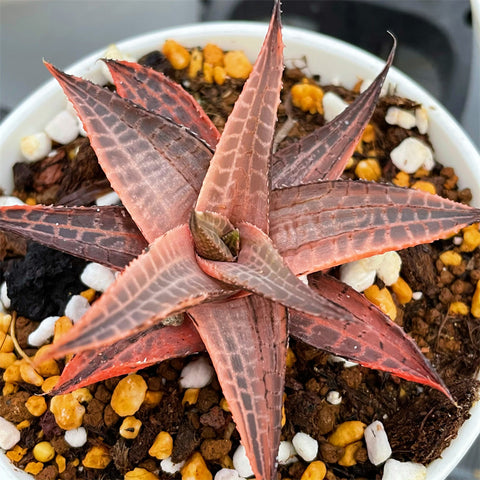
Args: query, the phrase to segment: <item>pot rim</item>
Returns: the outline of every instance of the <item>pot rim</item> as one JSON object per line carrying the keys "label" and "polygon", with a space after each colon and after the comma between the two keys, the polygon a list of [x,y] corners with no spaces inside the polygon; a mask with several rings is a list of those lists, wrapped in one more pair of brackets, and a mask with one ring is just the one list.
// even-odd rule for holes
{"label": "pot rim", "polygon": [[[392,68],[386,80],[397,85],[396,92],[400,95],[416,100],[428,110],[430,122],[429,134],[440,162],[447,166],[453,166],[460,177],[460,187],[470,186],[474,192],[473,204],[480,207],[480,155],[467,135],[452,116],[435,99],[416,83],[396,68]],[[137,58],[160,46],[166,38],[171,38],[188,47],[200,45],[213,41],[226,49],[243,49],[250,58],[256,58],[268,25],[262,23],[238,21],[199,23],[165,29],[128,38],[116,44],[120,51],[130,54]],[[335,82],[340,78],[342,86],[351,87],[361,77],[371,79],[384,67],[384,61],[357,47],[324,34],[286,26],[283,30],[286,60],[292,59],[294,51],[307,56],[309,66],[314,74],[321,71],[317,66],[320,57],[334,57],[337,65],[321,75],[321,82]],[[0,187],[8,191],[12,188],[11,167],[20,157],[19,145],[21,137],[41,130],[55,112],[65,108],[65,98],[55,79],[50,79],[24,100],[0,125]],[[427,480],[444,480],[466,453],[480,433],[480,404],[478,400],[470,410],[471,418],[464,422],[456,437],[444,451],[441,457],[427,466]],[[69,66],[65,71],[77,75],[85,73],[106,51],[102,48]],[[0,473],[9,475],[6,480],[32,478],[13,467],[0,449]],[[465,163],[457,166],[454,162],[460,156]],[[339,77],[339,67],[343,70]]]}

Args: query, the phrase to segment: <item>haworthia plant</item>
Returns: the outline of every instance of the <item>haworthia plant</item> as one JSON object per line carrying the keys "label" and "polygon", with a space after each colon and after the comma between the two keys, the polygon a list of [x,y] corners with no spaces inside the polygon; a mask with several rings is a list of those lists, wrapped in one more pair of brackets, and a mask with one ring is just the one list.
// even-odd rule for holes
{"label": "haworthia plant", "polygon": [[[75,351],[53,393],[64,393],[84,385],[135,370],[169,358],[208,350],[257,480],[275,478],[275,458],[278,450],[288,333],[312,345],[376,369],[388,371],[406,379],[429,385],[450,396],[444,383],[405,332],[357,292],[325,274],[318,274],[308,287],[297,276],[317,272],[345,262],[442,238],[480,219],[480,211],[424,192],[358,181],[342,181],[338,179],[374,109],[394,54],[393,48],[386,65],[373,84],[332,122],[275,154],[271,153],[283,68],[280,5],[276,0],[268,32],[254,67],[221,136],[196,101],[183,90],[162,75],[134,63],[107,61],[117,88],[117,94],[48,66],[79,114],[104,172],[125,206],[121,207],[0,207],[0,228],[123,271],[112,285],[77,324],[50,349],[48,355],[56,358]],[[163,325],[163,319],[181,313],[185,314],[185,322],[178,327]]]}

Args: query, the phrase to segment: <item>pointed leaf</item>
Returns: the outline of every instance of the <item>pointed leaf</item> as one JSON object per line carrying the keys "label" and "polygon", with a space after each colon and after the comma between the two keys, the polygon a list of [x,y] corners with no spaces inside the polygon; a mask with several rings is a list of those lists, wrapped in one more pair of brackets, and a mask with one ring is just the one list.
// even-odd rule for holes
{"label": "pointed leaf", "polygon": [[171,119],[172,121],[189,129],[214,148],[218,142],[220,137],[218,130],[194,98],[177,83],[167,77],[162,73],[135,63],[105,59],[105,61],[110,71],[118,94],[123,97],[152,112]]}
{"label": "pointed leaf", "polygon": [[393,36],[394,43],[385,67],[370,86],[350,105],[332,121],[296,142],[275,153],[272,168],[272,188],[291,186],[319,180],[335,180],[339,178],[359,141],[363,132],[373,113],[385,79],[392,63],[396,47],[396,40]]}
{"label": "pointed leaf", "polygon": [[193,241],[185,224],[169,232],[152,243],[147,251],[130,264],[111,287],[96,301],[78,323],[56,343],[48,353],[48,356],[57,358],[73,351],[78,352],[107,345],[145,328],[175,313],[181,312],[193,305],[232,294],[225,287],[202,273],[195,260]]}
{"label": "pointed leaf", "polygon": [[200,352],[205,350],[205,346],[188,316],[187,315],[180,326],[165,326],[158,323],[147,329],[112,344],[100,350],[86,350],[74,356],[66,365],[59,380],[49,395],[65,394],[82,387],[117,376],[134,372],[165,360],[184,356]]}
{"label": "pointed leaf", "polygon": [[346,311],[343,321],[333,322],[321,317],[315,317],[292,311],[290,315],[289,329],[291,334],[312,346],[322,349],[360,363],[364,366],[389,372],[408,380],[428,385],[441,391],[451,399],[451,395],[441,379],[413,341],[408,335],[362,295],[344,284],[326,275],[318,274],[309,279],[311,286],[329,300],[344,307]]}
{"label": "pointed leaf", "polygon": [[167,119],[144,110],[108,90],[81,79],[63,73],[55,69],[52,65],[46,64],[53,76],[57,79],[82,120],[98,159],[110,182],[146,239],[150,242],[162,234],[180,224],[188,222],[189,214],[198,194],[202,180],[207,170],[212,151],[188,131]]}
{"label": "pointed leaf", "polygon": [[397,250],[447,237],[465,226],[480,221],[480,210],[420,191],[388,185],[357,181],[338,181],[298,186],[272,192],[270,219],[271,238],[287,264],[296,275],[314,272],[362,258],[392,250]]}
{"label": "pointed leaf", "polygon": [[276,457],[280,440],[282,397],[284,389],[284,382],[287,334],[286,310],[282,307],[254,295],[249,297],[218,304],[214,306],[202,305],[189,310],[191,315],[212,359],[220,383],[251,465],[257,479],[275,479]]}
{"label": "pointed leaf", "polygon": [[12,206],[10,207],[0,207],[0,228],[4,231],[12,232],[52,248],[117,269],[121,269],[138,255],[148,245],[126,210],[122,207],[109,206],[105,207],[79,207],[23,206]]}
{"label": "pointed leaf", "polygon": [[291,272],[285,264],[269,238],[259,229],[249,224],[243,223],[238,226],[241,242],[241,249],[236,262],[224,262],[207,260],[197,256],[197,261],[202,270],[210,276],[237,288],[243,288],[290,308],[315,315],[325,315],[333,321],[342,319],[345,312],[341,307],[323,298],[314,292]]}
{"label": "pointed leaf", "polygon": [[212,211],[224,215],[235,225],[240,222],[247,221],[268,232],[269,167],[272,142],[280,97],[281,81],[283,66],[282,45],[279,1],[275,3],[267,35],[254,67],[228,119],[200,192],[195,209],[199,211]]}

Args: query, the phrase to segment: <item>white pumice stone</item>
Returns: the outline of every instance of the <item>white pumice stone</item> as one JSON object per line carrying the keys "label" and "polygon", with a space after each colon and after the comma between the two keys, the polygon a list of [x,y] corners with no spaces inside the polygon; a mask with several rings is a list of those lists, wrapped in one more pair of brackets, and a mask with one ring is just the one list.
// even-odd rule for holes
{"label": "white pumice stone", "polygon": [[80,276],[80,280],[88,287],[100,292],[104,292],[115,280],[115,272],[111,269],[100,264],[92,262],[92,263],[87,264]]}
{"label": "white pumice stone", "polygon": [[76,323],[87,311],[90,307],[88,300],[84,297],[80,295],[73,295],[68,302],[65,308],[65,315],[71,319],[73,323]]}
{"label": "white pumice stone", "polygon": [[0,206],[9,206],[22,205],[26,205],[23,201],[18,198],[14,196],[0,196]]}
{"label": "white pumice stone", "polygon": [[20,149],[23,156],[27,161],[33,162],[41,159],[47,156],[51,150],[52,146],[52,142],[50,137],[44,132],[39,132],[34,134],[23,137],[20,142]]}
{"label": "white pumice stone", "polygon": [[332,92],[328,92],[324,94],[322,101],[324,113],[325,122],[329,122],[332,120],[347,108],[348,103],[343,100],[340,96]]}
{"label": "white pumice stone", "polygon": [[416,126],[416,119],[415,112],[397,107],[393,106],[388,108],[385,118],[386,122],[391,125],[396,125],[401,127],[405,129],[410,129]]}
{"label": "white pumice stone", "polygon": [[340,280],[359,292],[363,291],[372,285],[375,281],[377,264],[376,264],[375,260],[370,260],[370,257],[345,264],[340,267]]}
{"label": "white pumice stone", "polygon": [[172,462],[171,457],[166,457],[168,458],[164,459],[160,462],[160,466],[162,470],[166,473],[170,474],[174,474],[180,471],[183,467],[185,463],[185,461],[183,461],[178,463],[174,463]]}
{"label": "white pumice stone", "polygon": [[388,286],[392,285],[399,279],[400,273],[402,263],[400,255],[394,251],[390,251],[392,252],[387,252],[379,256],[381,260],[380,264],[377,268],[376,273],[379,278]]}
{"label": "white pumice stone", "polygon": [[252,477],[254,474],[249,461],[246,455],[245,448],[243,445],[239,445],[232,457],[233,464],[235,469],[238,473],[238,475],[245,478]]}
{"label": "white pumice stone", "polygon": [[112,79],[108,71],[108,76],[106,76],[105,71],[105,64],[101,61],[97,61],[94,65],[87,70],[85,72],[82,76],[82,78],[91,82],[97,85],[102,86],[106,85]]}
{"label": "white pumice stone", "polygon": [[7,285],[5,281],[1,284],[0,289],[0,298],[1,302],[6,309],[9,309],[11,305],[11,301],[9,297],[8,296],[7,289]]}
{"label": "white pumice stone", "polygon": [[318,442],[313,438],[309,435],[303,432],[299,432],[292,438],[292,443],[296,451],[301,458],[306,461],[309,462],[313,461],[316,457],[318,452]]}
{"label": "white pumice stone", "polygon": [[213,378],[214,370],[208,361],[205,357],[201,357],[187,364],[182,370],[179,381],[181,388],[202,388],[209,384]]}
{"label": "white pumice stone", "polygon": [[65,440],[71,447],[76,448],[82,447],[87,441],[87,431],[83,426],[78,428],[66,431],[64,437]]}
{"label": "white pumice stone", "polygon": [[413,300],[417,301],[421,299],[423,296],[423,292],[419,291],[415,291],[417,292],[413,292],[412,295]]}
{"label": "white pumice stone", "polygon": [[342,397],[338,391],[329,391],[326,398],[327,402],[333,405],[339,405],[342,401]]}
{"label": "white pumice stone", "polygon": [[383,463],[391,456],[392,452],[384,426],[381,421],[375,421],[367,426],[364,432],[364,436],[369,460],[374,465],[379,465]]}
{"label": "white pumice stone", "polygon": [[120,198],[116,192],[112,191],[97,198],[95,202],[97,206],[102,206],[115,205],[120,204],[121,201]]}
{"label": "white pumice stone", "polygon": [[433,153],[430,147],[423,142],[413,137],[408,137],[390,152],[390,157],[395,166],[406,173],[413,173],[418,170],[422,166],[428,170],[432,169],[434,164]]}
{"label": "white pumice stone", "polygon": [[276,459],[280,465],[287,465],[299,461],[295,454],[297,453],[294,446],[293,446],[292,442],[288,441],[281,441],[279,445],[278,454]]}
{"label": "white pumice stone", "polygon": [[420,134],[425,134],[427,133],[429,124],[427,111],[424,107],[420,107],[415,110],[415,112],[416,126]]}
{"label": "white pumice stone", "polygon": [[382,480],[425,480],[427,475],[427,471],[425,466],[417,463],[409,462],[401,462],[393,459],[389,459],[385,464],[383,473]]}
{"label": "white pumice stone", "polygon": [[0,417],[0,448],[5,450],[9,450],[15,446],[20,440],[20,432],[14,424],[2,417]]}
{"label": "white pumice stone", "polygon": [[54,141],[64,145],[71,142],[76,139],[79,134],[78,118],[65,109],[57,114],[53,119],[48,122],[44,129],[46,134]]}
{"label": "white pumice stone", "polygon": [[[116,60],[124,60],[134,62],[135,60],[133,57],[119,50],[116,44],[110,44],[107,49],[103,55],[103,58],[107,59]],[[97,62],[100,66],[103,76],[107,79],[107,83],[114,83],[112,76],[110,72],[106,63],[101,60]]]}
{"label": "white pumice stone", "polygon": [[28,339],[28,343],[33,346],[39,347],[45,344],[54,334],[55,322],[61,317],[55,316],[49,316],[42,320],[38,326],[34,331],[29,334]]}
{"label": "white pumice stone", "polygon": [[79,130],[79,134],[86,138],[87,134],[83,126],[82,122],[78,116],[74,107],[72,103],[67,99],[67,105],[66,109],[70,114],[76,118],[77,124]]}
{"label": "white pumice stone", "polygon": [[225,468],[221,468],[216,474],[215,473],[214,480],[239,480],[243,478],[239,476],[238,472],[234,469]]}

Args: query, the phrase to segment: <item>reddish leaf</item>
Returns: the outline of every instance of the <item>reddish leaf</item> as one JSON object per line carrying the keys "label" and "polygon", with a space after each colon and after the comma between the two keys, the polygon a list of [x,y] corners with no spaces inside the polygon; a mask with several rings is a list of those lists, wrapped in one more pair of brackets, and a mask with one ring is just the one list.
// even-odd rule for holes
{"label": "reddish leaf", "polygon": [[137,107],[132,103],[105,89],[89,82],[60,72],[50,65],[46,64],[51,73],[57,79],[82,120],[98,159],[110,182],[146,239],[150,242],[170,229],[187,222],[211,157],[211,151],[206,145],[185,129],[164,118]]}
{"label": "reddish leaf", "polygon": [[106,59],[105,61],[111,73],[117,92],[120,96],[129,100],[149,111],[171,119],[172,121],[189,129],[196,134],[213,148],[217,145],[220,135],[216,127],[193,97],[178,84],[161,73],[138,64],[124,61],[120,62]]}
{"label": "reddish leaf", "polygon": [[282,398],[284,387],[284,375],[287,337],[286,312],[284,308],[258,296],[251,296],[223,303],[198,306],[189,311],[206,346],[216,370],[220,383],[251,465],[257,479],[275,479],[276,458],[280,439]]}
{"label": "reddish leaf", "polygon": [[336,181],[305,185],[272,192],[270,218],[270,231],[272,240],[287,264],[296,275],[310,273],[390,250],[397,250],[447,237],[465,226],[480,221],[480,210],[420,191],[380,184],[357,181]]}
{"label": "reddish leaf", "polygon": [[249,224],[238,224],[242,246],[236,262],[228,262],[212,261],[197,257],[198,264],[205,273],[227,284],[250,291],[290,308],[315,315],[323,315],[333,321],[342,320],[344,313],[343,309],[318,295],[294,275],[286,266],[270,240],[261,230]]}
{"label": "reddish leaf", "polygon": [[396,47],[396,41],[394,36],[394,43],[385,67],[370,86],[350,105],[332,121],[296,142],[275,153],[272,168],[272,186],[276,188],[296,185],[319,180],[335,180],[339,178],[359,141],[363,132],[373,113],[385,79],[392,63]]}
{"label": "reddish leaf", "polygon": [[184,321],[181,326],[165,326],[158,324],[112,344],[100,350],[87,350],[76,355],[68,362],[54,390],[49,392],[50,396],[67,393],[71,391],[109,378],[134,372],[165,360],[197,353],[205,350],[205,346],[188,316],[185,316]]}
{"label": "reddish leaf", "polygon": [[296,312],[290,312],[290,334],[313,346],[360,363],[367,367],[390,372],[405,379],[431,386],[439,390],[452,399],[444,383],[421,352],[413,340],[399,327],[363,296],[346,285],[328,276],[319,274],[310,280],[311,286],[327,299],[345,308],[345,316],[339,323],[320,317],[314,317]]}
{"label": "reddish leaf", "polygon": [[0,228],[5,231],[12,232],[45,245],[85,259],[101,263],[113,268],[120,269],[140,254],[147,244],[143,237],[127,212],[123,207],[71,207],[27,206],[12,206],[10,207],[0,207]]}
{"label": "reddish leaf", "polygon": [[96,301],[78,323],[53,346],[47,356],[58,358],[68,353],[87,350],[110,344],[147,327],[171,315],[203,302],[232,294],[225,287],[204,275],[196,263],[192,240],[187,226],[185,225],[169,232],[152,243],[147,251],[131,263],[108,290]]}
{"label": "reddish leaf", "polygon": [[199,211],[212,211],[224,215],[236,226],[239,222],[248,221],[264,231],[268,230],[269,166],[274,129],[280,97],[281,81],[283,66],[281,27],[279,2],[276,2],[265,41],[252,71],[228,119],[212,160],[200,192],[195,209]]}

